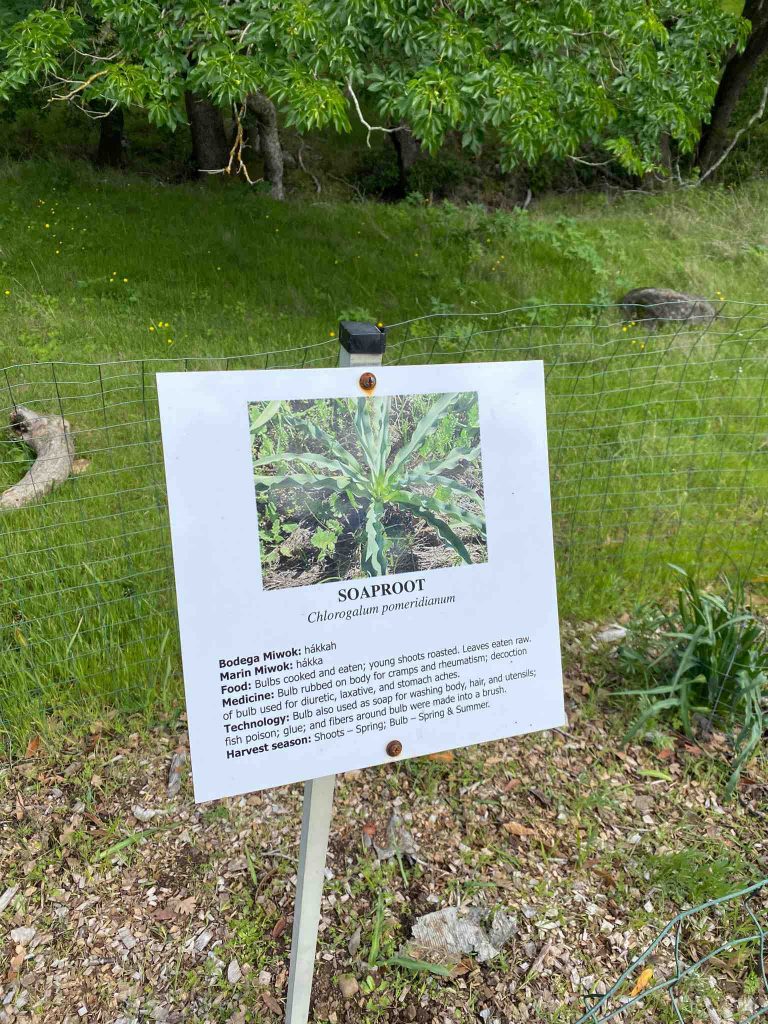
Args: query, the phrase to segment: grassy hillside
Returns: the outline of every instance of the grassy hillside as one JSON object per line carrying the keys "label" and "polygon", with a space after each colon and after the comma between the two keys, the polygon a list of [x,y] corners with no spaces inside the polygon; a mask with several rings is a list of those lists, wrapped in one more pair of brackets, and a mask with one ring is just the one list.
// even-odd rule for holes
{"label": "grassy hillside", "polygon": [[390,323],[429,312],[496,310],[530,302],[613,301],[627,288],[651,283],[742,300],[763,298],[768,262],[768,182],[737,192],[693,191],[667,196],[584,196],[548,200],[525,215],[487,215],[477,209],[325,203],[321,200],[278,204],[243,187],[159,185],[148,180],[93,173],[86,165],[26,165],[0,167],[0,365],[53,358],[105,359],[176,354],[234,355],[324,339],[343,313],[367,314]]}

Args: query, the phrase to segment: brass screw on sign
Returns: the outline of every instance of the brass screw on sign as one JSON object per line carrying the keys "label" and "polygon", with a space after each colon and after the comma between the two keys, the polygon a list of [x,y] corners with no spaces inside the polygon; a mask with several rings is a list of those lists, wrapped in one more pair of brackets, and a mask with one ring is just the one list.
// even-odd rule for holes
{"label": "brass screw on sign", "polygon": [[369,393],[374,390],[377,382],[375,375],[369,372],[364,372],[359,379],[359,385],[362,390]]}
{"label": "brass screw on sign", "polygon": [[398,757],[402,752],[403,748],[402,743],[398,740],[391,740],[386,747],[386,753],[391,757]]}

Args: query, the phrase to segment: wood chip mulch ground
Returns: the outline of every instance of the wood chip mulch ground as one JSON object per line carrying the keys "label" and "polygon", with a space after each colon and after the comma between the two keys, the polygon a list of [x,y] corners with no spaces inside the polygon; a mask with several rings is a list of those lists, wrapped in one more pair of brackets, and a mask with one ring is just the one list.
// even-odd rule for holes
{"label": "wood chip mulch ground", "polygon": [[[343,776],[337,789],[311,1019],[331,1024],[574,1021],[598,998],[679,910],[768,875],[767,773],[752,764],[731,804],[723,801],[722,739],[700,748],[680,738],[623,748],[616,707],[579,675],[569,680],[568,729]],[[137,1024],[141,1022],[204,1024],[280,1021],[284,1012],[301,809],[301,787],[295,786],[206,805],[193,805],[183,729],[119,735],[96,725],[89,741],[55,753],[40,746],[0,775],[0,1024]],[[386,962],[407,948],[414,920],[448,906],[485,907],[514,915],[517,927],[499,956],[482,965],[471,955],[452,958],[447,975]],[[744,1019],[767,1001],[755,942],[719,952],[678,989],[683,1020],[709,1024]],[[748,909],[739,900],[693,919],[684,931],[681,953],[687,965],[750,927]],[[654,975],[631,975],[611,1005],[617,1007],[637,985],[651,987],[675,968],[671,939],[662,944],[648,964]],[[616,1019],[676,1021],[669,999],[658,993]],[[401,850],[387,848],[387,827],[395,813],[408,840]],[[764,902],[751,908],[765,922]]]}

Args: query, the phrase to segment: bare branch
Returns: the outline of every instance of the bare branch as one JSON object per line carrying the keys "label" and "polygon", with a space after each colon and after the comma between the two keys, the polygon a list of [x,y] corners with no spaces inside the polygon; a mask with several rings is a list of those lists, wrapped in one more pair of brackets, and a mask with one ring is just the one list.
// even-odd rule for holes
{"label": "bare branch", "polygon": [[245,146],[245,138],[243,126],[243,119],[246,109],[245,102],[239,108],[233,104],[233,110],[236,126],[235,137],[230,150],[228,164],[224,168],[210,169],[200,169],[200,173],[215,175],[221,174],[234,175],[242,174],[248,184],[253,185],[261,182],[263,178],[252,179],[243,157],[243,153]]}
{"label": "bare branch", "polygon": [[54,98],[61,101],[69,101],[82,92],[97,79],[103,77],[108,74],[109,69],[106,69],[96,72],[80,83],[68,93],[64,95],[55,96]]}
{"label": "bare branch", "polygon": [[316,192],[319,196],[322,190],[319,178],[311,171],[305,165],[303,158],[303,153],[305,146],[303,139],[300,143],[297,154],[297,162],[302,171],[310,177],[314,184]]}
{"label": "bare branch", "polygon": [[116,51],[108,56],[101,56],[97,54],[86,53],[73,46],[72,48],[75,53],[87,59],[95,61],[110,62],[116,59],[120,55],[120,51]]}
{"label": "bare branch", "polygon": [[360,122],[367,129],[367,144],[370,148],[370,136],[372,132],[379,131],[391,134],[405,129],[397,127],[393,128],[389,128],[381,126],[375,126],[368,123],[364,117],[357,97],[354,91],[351,81],[347,80],[347,88],[354,105]]}
{"label": "bare branch", "polygon": [[599,162],[588,161],[588,160],[570,154],[567,158],[568,159],[581,164],[592,167],[604,167],[608,166],[613,162],[610,159],[605,161]]}

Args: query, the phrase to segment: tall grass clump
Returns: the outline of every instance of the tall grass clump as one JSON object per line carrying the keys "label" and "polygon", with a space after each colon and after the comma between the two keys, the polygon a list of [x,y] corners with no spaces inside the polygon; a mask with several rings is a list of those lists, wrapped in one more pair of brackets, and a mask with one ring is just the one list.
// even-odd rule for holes
{"label": "tall grass clump", "polygon": [[692,575],[675,566],[682,580],[674,607],[669,611],[656,604],[640,611],[617,653],[622,673],[638,685],[621,693],[639,700],[640,709],[628,730],[627,739],[645,731],[652,722],[662,720],[679,727],[694,741],[718,727],[728,734],[732,760],[725,795],[732,796],[743,768],[757,750],[766,726],[766,698],[768,694],[768,644],[764,625],[747,605],[743,583],[722,577],[724,593],[720,594],[701,589]]}

